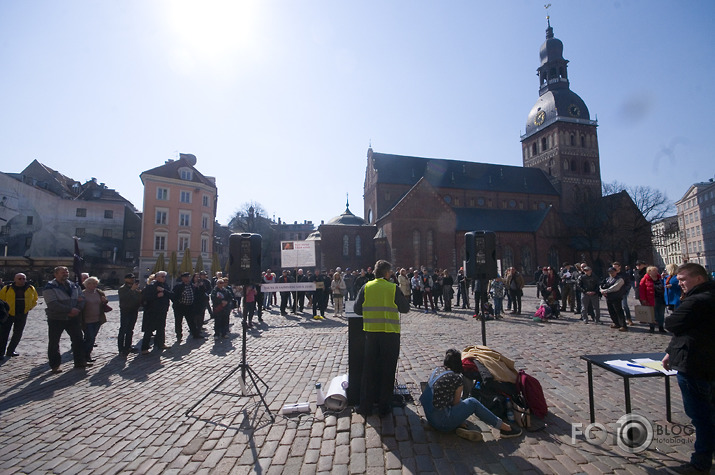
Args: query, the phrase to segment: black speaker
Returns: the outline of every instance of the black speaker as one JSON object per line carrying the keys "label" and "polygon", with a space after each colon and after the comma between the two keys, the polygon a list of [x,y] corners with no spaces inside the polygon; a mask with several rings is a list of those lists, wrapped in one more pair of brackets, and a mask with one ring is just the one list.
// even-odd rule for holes
{"label": "black speaker", "polygon": [[235,233],[230,235],[229,240],[229,282],[233,285],[239,285],[258,284],[261,282],[262,270],[261,266],[262,238],[261,234],[243,233]]}
{"label": "black speaker", "polygon": [[474,231],[465,233],[466,263],[466,276],[471,279],[494,279],[497,275],[496,246],[495,233],[487,231]]}

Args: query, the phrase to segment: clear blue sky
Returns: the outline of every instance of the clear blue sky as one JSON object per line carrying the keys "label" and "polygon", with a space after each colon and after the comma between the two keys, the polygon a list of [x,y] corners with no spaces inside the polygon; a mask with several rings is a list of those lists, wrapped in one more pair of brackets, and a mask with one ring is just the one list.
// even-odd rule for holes
{"label": "clear blue sky", "polygon": [[[34,159],[80,181],[96,177],[142,209],[141,173],[183,153],[195,153],[201,173],[216,177],[219,190],[218,221],[224,224],[244,202],[258,201],[269,214],[288,222],[310,220],[317,224],[343,212],[348,192],[352,212],[363,217],[362,193],[368,144],[377,152],[517,165],[522,165],[519,137],[538,94],[539,49],[545,37],[545,1],[318,1],[100,0],[0,0],[0,145],[2,149],[1,171],[19,172]],[[713,119],[715,108],[715,2],[644,0],[551,0],[550,14],[556,37],[563,41],[572,90],[579,94],[597,119],[603,181],[648,185],[664,190],[672,200],[678,200],[692,183],[714,177]]]}

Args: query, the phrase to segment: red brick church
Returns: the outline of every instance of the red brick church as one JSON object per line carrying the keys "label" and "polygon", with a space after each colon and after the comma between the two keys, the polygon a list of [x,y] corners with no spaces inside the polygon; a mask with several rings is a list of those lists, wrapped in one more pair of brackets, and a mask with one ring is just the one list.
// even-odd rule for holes
{"label": "red brick church", "polygon": [[[427,158],[380,153],[368,148],[364,188],[364,219],[354,215],[349,210],[319,227],[323,267],[365,267],[374,263],[376,258],[386,258],[398,266],[421,266],[457,269],[465,259],[464,234],[470,231],[485,230],[496,232],[497,254],[504,268],[514,265],[530,276],[538,265],[558,266],[562,261],[577,262],[593,256],[593,246],[605,247],[605,242],[588,242],[583,218],[585,201],[592,198],[608,207],[621,206],[637,220],[642,217],[625,193],[601,198],[600,165],[596,121],[591,119],[586,103],[570,88],[562,41],[554,37],[550,23],[540,50],[539,97],[527,116],[526,131],[521,137],[523,166],[511,166],[436,158]],[[618,257],[628,262],[635,256]]]}

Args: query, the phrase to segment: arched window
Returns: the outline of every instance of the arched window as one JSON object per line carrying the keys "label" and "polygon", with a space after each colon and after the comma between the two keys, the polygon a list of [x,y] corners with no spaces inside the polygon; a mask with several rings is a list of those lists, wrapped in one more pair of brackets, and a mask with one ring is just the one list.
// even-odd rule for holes
{"label": "arched window", "polygon": [[571,146],[575,146],[575,138],[574,134],[571,134],[570,137],[570,144]]}
{"label": "arched window", "polygon": [[542,137],[541,140],[541,147],[542,151],[545,151],[547,148],[547,139],[544,137]]}
{"label": "arched window", "polygon": [[530,275],[534,272],[531,249],[525,246],[521,250],[521,259],[522,263],[523,271],[526,275]]}
{"label": "arched window", "polygon": [[569,168],[569,163],[567,159],[564,159],[563,162],[563,168],[564,170],[568,170]]}
{"label": "arched window", "polygon": [[579,171],[578,170],[577,166],[576,161],[577,160],[573,159],[571,161],[571,170],[575,172]]}
{"label": "arched window", "polygon": [[348,257],[349,255],[349,236],[344,234],[343,239],[343,247],[342,245],[343,250],[342,251],[343,257]]}
{"label": "arched window", "polygon": [[429,261],[428,265],[434,265],[434,250],[433,231],[428,229],[427,233],[426,252],[426,256]]}
{"label": "arched window", "polygon": [[361,250],[361,238],[358,234],[356,237],[355,235],[355,255],[356,257],[360,257],[362,255]]}
{"label": "arched window", "polygon": [[413,230],[413,241],[414,267],[419,267],[421,264],[420,259],[421,237],[419,230]]}
{"label": "arched window", "polygon": [[550,261],[548,263],[550,267],[551,267],[557,272],[558,272],[559,266],[559,256],[558,251],[555,247],[551,247],[549,250],[548,260]]}
{"label": "arched window", "polygon": [[584,135],[581,135],[581,147],[584,148],[586,147],[586,139]]}
{"label": "arched window", "polygon": [[595,174],[596,172],[597,174],[596,166],[595,162],[592,161],[590,165],[591,167],[591,173]]}
{"label": "arched window", "polygon": [[585,174],[587,174],[589,173],[589,169],[590,167],[588,162],[584,162],[583,166],[583,170]]}
{"label": "arched window", "polygon": [[504,270],[513,267],[514,261],[513,256],[513,252],[510,246],[506,246],[503,248],[502,259],[502,269]]}
{"label": "arched window", "polygon": [[537,145],[535,141],[533,144],[532,142],[532,155],[536,155],[538,153],[537,150]]}

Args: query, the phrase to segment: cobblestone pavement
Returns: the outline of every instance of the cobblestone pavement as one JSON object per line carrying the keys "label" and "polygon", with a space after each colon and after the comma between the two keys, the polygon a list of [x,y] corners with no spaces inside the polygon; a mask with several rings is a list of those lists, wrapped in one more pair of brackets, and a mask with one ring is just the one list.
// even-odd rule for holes
{"label": "cobblestone pavement", "polygon": [[[116,293],[109,293],[113,309],[98,336],[94,367],[84,370],[73,370],[68,336],[62,336],[63,373],[50,374],[46,353],[47,330],[42,302],[32,312],[16,358],[4,360],[0,367],[0,473],[277,473],[298,474],[327,473],[660,473],[689,459],[693,438],[680,432],[688,422],[677,385],[672,384],[673,425],[665,421],[665,389],[661,377],[631,381],[632,409],[648,418],[660,432],[648,450],[631,455],[615,445],[612,425],[625,412],[623,379],[594,367],[597,422],[606,424],[611,435],[603,446],[590,445],[581,436],[572,444],[572,423],[581,423],[584,430],[589,421],[586,363],[578,357],[584,354],[664,351],[669,339],[638,324],[626,333],[615,332],[606,325],[585,325],[568,313],[550,324],[534,323],[529,316],[507,316],[503,320],[487,322],[487,343],[540,380],[549,406],[545,429],[502,441],[480,421],[471,421],[485,431],[487,442],[471,442],[450,434],[434,432],[422,422],[423,411],[417,402],[395,410],[391,418],[363,417],[348,410],[335,414],[316,409],[314,384],[348,372],[347,319],[328,316],[325,321],[313,321],[309,314],[281,317],[275,307],[248,336],[248,362],[268,387],[264,397],[277,420],[272,423],[258,396],[241,396],[237,373],[212,392],[217,384],[239,366],[241,355],[240,325],[234,317],[230,340],[189,340],[175,345],[172,314],[167,323],[167,350],[123,358],[117,355],[116,336],[119,321]],[[480,326],[469,310],[458,309],[451,313],[428,314],[415,310],[404,316],[397,381],[406,384],[417,401],[419,384],[441,360],[446,348],[481,344]],[[284,404],[310,401],[312,413],[285,417],[277,413]],[[523,308],[533,314],[536,302],[534,287],[528,287]],[[208,394],[187,417],[187,410]]]}

